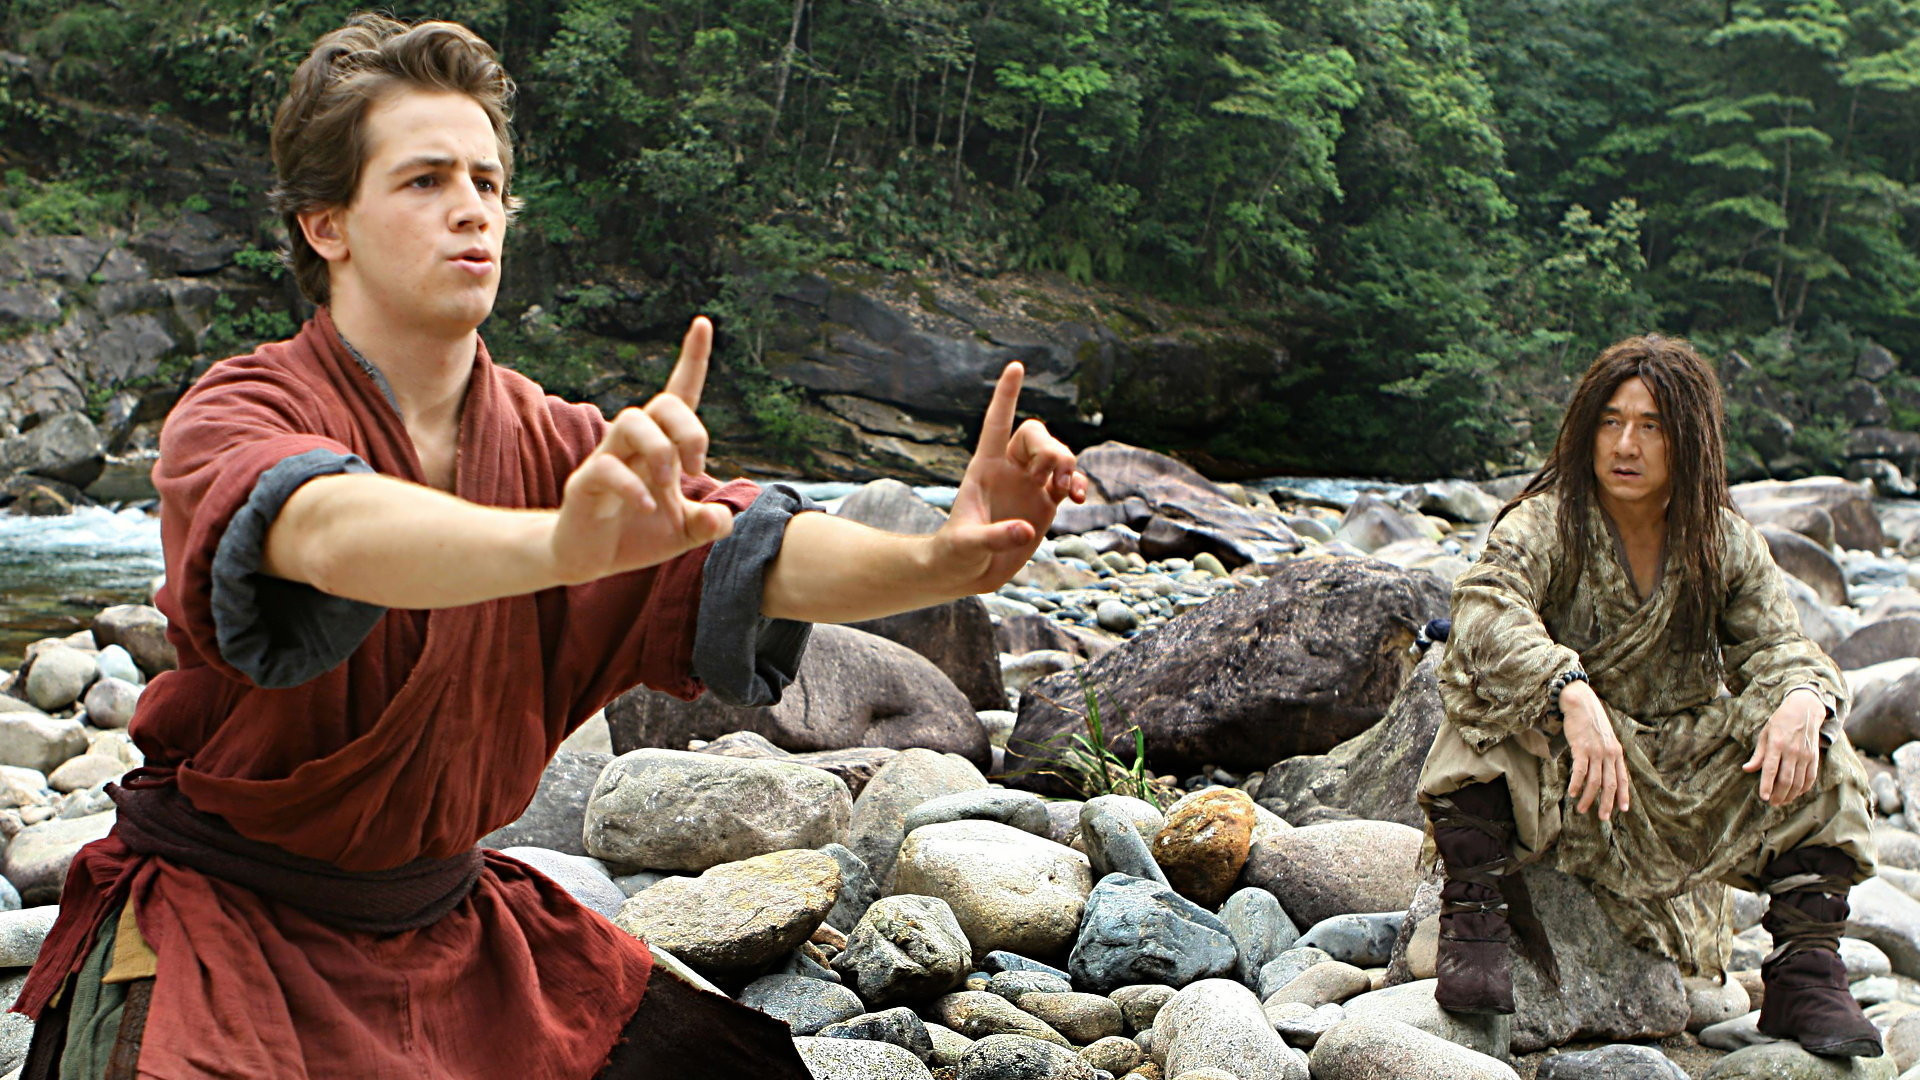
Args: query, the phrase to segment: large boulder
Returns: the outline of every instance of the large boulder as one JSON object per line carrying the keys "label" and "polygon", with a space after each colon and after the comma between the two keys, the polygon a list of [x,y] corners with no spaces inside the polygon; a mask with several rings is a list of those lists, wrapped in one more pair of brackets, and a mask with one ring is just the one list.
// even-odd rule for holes
{"label": "large boulder", "polygon": [[821,770],[783,762],[735,759],[664,749],[642,749],[621,756],[606,767],[592,790],[585,812],[585,847],[588,854],[612,864],[658,870],[704,871],[712,866],[788,849],[817,848],[844,839],[853,801],[843,781]]}
{"label": "large boulder", "polygon": [[1825,511],[1833,522],[1833,542],[1841,548],[1877,552],[1885,545],[1885,538],[1872,501],[1872,493],[1866,486],[1836,477],[1813,477],[1796,481],[1760,481],[1732,486],[1731,492],[1736,508],[1746,517],[1757,524],[1775,520],[1787,513],[1804,514],[1803,507],[1813,507]]}
{"label": "large boulder", "polygon": [[1863,689],[1857,697],[1845,723],[1845,733],[1858,748],[1882,754],[1891,754],[1902,745],[1920,738],[1920,669],[1896,679],[1881,681]]}
{"label": "large boulder", "polygon": [[[1532,963],[1516,955],[1512,966],[1517,1011],[1512,1019],[1511,1046],[1514,1053],[1527,1053],[1579,1039],[1655,1039],[1683,1031],[1691,1011],[1678,967],[1671,961],[1630,946],[1599,907],[1588,887],[1573,877],[1535,865],[1524,872],[1536,912],[1547,933],[1561,978],[1557,987],[1548,984]],[[1401,935],[1390,967],[1398,971],[1425,965],[1409,965],[1403,952],[1425,935],[1416,929]],[[1437,919],[1437,905],[1422,905],[1422,922]]]}
{"label": "large boulder", "polygon": [[850,627],[824,624],[815,627],[796,680],[777,704],[763,708],[735,707],[707,695],[691,703],[644,687],[628,691],[608,706],[607,714],[616,753],[643,747],[684,748],[692,739],[712,739],[733,731],[753,731],[789,751],[835,750],[858,746],[921,747],[960,754],[983,767],[990,759],[988,740],[968,699],[934,663],[905,646]]}
{"label": "large boulder", "polygon": [[77,412],[61,412],[47,419],[20,435],[0,440],[0,476],[16,472],[26,472],[84,489],[98,478],[105,465],[105,448],[98,431],[85,415]]}
{"label": "large boulder", "polygon": [[1833,659],[1842,669],[1857,669],[1888,661],[1920,655],[1920,616],[1902,614],[1865,625],[1842,641],[1832,652]]}
{"label": "large boulder", "polygon": [[1802,534],[1772,524],[1762,524],[1758,530],[1767,543],[1774,561],[1787,573],[1811,586],[1822,602],[1831,605],[1844,605],[1849,601],[1845,572],[1830,552]]}
{"label": "large boulder", "polygon": [[[1001,684],[993,624],[979,597],[965,597],[942,604],[848,625],[904,645],[935,663],[962,690],[975,710],[1007,708],[1005,692]],[[884,479],[869,483],[845,498],[835,514],[887,532],[908,535],[925,535],[939,530],[946,515],[898,480]]]}
{"label": "large boulder", "polygon": [[541,847],[578,856],[588,855],[583,838],[588,799],[602,771],[613,759],[611,754],[579,753],[562,749],[556,754],[543,771],[538,787],[529,805],[515,821],[481,837],[480,846],[497,849],[520,846]]}
{"label": "large boulder", "polygon": [[[1421,625],[1447,611],[1447,593],[1437,578],[1366,559],[1297,559],[1279,568],[1265,582],[1221,596],[1075,669],[1038,680],[1023,697],[1008,753],[1008,772],[1031,767],[1071,734],[1083,731],[1081,678],[1098,694],[1110,744],[1116,753],[1130,754],[1135,726],[1144,733],[1147,757],[1157,771],[1182,773],[1207,764],[1246,772],[1298,754],[1322,753],[1380,721],[1412,664],[1407,651]],[[1043,778],[1027,776],[1018,782],[1039,787]]]}
{"label": "large boulder", "polygon": [[1232,496],[1188,466],[1168,456],[1117,442],[1106,442],[1078,454],[1077,466],[1090,479],[1090,500],[1118,505],[1135,498],[1144,501],[1154,514],[1141,531],[1140,552],[1149,560],[1211,553],[1230,569],[1247,563],[1272,564],[1301,549],[1303,544],[1276,514],[1257,511],[1240,505]]}
{"label": "large boulder", "polygon": [[1276,762],[1267,770],[1255,795],[1256,801],[1292,824],[1300,825],[1344,817],[1396,822],[1421,829],[1426,821],[1415,799],[1416,782],[1444,715],[1438,689],[1436,670],[1444,645],[1431,647],[1397,694],[1382,721],[1323,755],[1303,755]]}

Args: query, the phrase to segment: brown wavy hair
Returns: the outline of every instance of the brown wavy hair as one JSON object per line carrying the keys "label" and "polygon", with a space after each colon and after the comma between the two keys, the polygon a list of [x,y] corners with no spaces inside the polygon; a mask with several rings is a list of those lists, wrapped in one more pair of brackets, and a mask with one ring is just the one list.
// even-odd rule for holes
{"label": "brown wavy hair", "polygon": [[[303,212],[352,203],[366,156],[365,118],[371,107],[401,89],[459,92],[473,99],[487,114],[499,145],[504,189],[511,191],[513,159],[509,109],[516,87],[489,45],[469,29],[450,22],[428,21],[410,25],[380,14],[360,13],[320,39],[294,73],[288,95],[277,110],[270,135],[277,182],[270,194],[271,205],[282,217],[289,234],[289,249],[284,258],[304,295],[317,305],[329,302],[330,288],[327,263],[306,240],[297,216]],[[519,199],[506,198],[509,221],[519,207]]]}
{"label": "brown wavy hair", "polygon": [[1676,614],[1676,646],[1689,651],[1709,651],[1715,640],[1725,597],[1718,586],[1726,525],[1721,511],[1733,508],[1725,472],[1722,392],[1713,371],[1687,340],[1653,334],[1625,338],[1602,351],[1583,376],[1566,410],[1550,459],[1501,514],[1527,498],[1553,491],[1559,498],[1556,521],[1563,548],[1569,555],[1569,584],[1580,580],[1591,508],[1597,505],[1598,487],[1594,471],[1596,434],[1607,404],[1623,381],[1638,377],[1649,388],[1660,410],[1672,486],[1667,512],[1666,575],[1676,578],[1668,586],[1682,589]]}

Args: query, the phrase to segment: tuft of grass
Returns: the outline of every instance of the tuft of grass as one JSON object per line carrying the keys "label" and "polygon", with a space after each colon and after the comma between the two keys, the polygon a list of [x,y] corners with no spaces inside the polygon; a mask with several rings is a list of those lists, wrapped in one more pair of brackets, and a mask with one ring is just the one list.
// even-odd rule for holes
{"label": "tuft of grass", "polygon": [[[1155,779],[1147,764],[1144,732],[1137,724],[1131,728],[1132,752],[1130,760],[1111,750],[1106,720],[1102,717],[1097,692],[1083,671],[1077,671],[1085,708],[1080,714],[1083,730],[1067,730],[1039,743],[1028,743],[1022,755],[1038,764],[1015,775],[1050,775],[1065,784],[1084,800],[1111,793],[1138,798],[1161,810],[1171,803],[1176,795]],[[1116,731],[1125,714],[1115,708]],[[1059,703],[1044,698],[1059,709]]]}

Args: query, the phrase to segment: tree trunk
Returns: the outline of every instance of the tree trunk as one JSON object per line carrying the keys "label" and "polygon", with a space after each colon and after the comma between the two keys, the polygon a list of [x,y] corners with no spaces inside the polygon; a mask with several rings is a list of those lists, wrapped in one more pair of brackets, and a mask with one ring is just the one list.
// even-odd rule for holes
{"label": "tree trunk", "polygon": [[790,32],[777,73],[775,98],[769,123],[763,142],[763,154],[770,147],[779,126],[787,93],[790,76],[797,49],[799,33],[807,0],[794,0],[790,25]]}

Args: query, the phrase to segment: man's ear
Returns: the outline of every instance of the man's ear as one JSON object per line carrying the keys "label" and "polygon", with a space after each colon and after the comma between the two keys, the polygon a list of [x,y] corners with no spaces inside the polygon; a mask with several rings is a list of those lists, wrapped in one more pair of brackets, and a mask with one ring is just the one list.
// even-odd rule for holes
{"label": "man's ear", "polygon": [[297,216],[305,238],[314,251],[328,262],[342,262],[348,257],[348,247],[341,221],[343,207],[329,207],[301,212]]}

